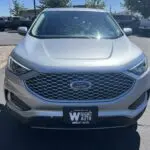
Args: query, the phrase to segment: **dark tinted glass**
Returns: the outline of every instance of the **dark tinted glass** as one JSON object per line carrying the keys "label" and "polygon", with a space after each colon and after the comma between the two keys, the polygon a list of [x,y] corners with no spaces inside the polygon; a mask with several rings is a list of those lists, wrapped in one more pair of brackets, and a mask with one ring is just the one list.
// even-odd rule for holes
{"label": "dark tinted glass", "polygon": [[70,37],[75,38],[115,38],[122,35],[122,33],[120,29],[116,24],[112,18],[108,13],[101,12],[75,11],[47,11],[49,12],[45,12],[41,15],[36,23],[33,28],[31,32],[32,35],[43,38],[70,38]]}

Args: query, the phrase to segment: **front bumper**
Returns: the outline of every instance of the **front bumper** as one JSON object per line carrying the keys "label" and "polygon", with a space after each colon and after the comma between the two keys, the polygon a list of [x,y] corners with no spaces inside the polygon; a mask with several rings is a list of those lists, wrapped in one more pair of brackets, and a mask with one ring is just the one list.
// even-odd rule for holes
{"label": "front bumper", "polygon": [[21,115],[14,111],[8,106],[7,105],[5,110],[18,120],[22,122],[20,123],[26,124],[33,128],[42,129],[48,129],[71,130],[84,130],[93,129],[91,130],[98,129],[108,129],[128,127],[129,126],[137,123],[137,120],[142,116],[145,111],[146,108],[142,110],[142,112],[137,116],[133,118],[128,118],[123,116],[117,117],[118,116],[106,117],[99,117],[95,125],[71,125],[64,123],[63,117],[54,117],[50,118],[49,116],[36,117],[32,117],[27,119],[27,118],[21,116]]}
{"label": "front bumper", "polygon": [[[38,126],[48,128],[58,129],[67,128],[106,128],[123,127],[135,123],[144,111],[147,105],[148,101],[148,94],[146,97],[138,107],[134,109],[129,109],[129,105],[130,107],[144,92],[149,93],[148,92],[150,88],[150,71],[149,69],[140,77],[135,77],[136,81],[135,85],[130,92],[125,95],[124,96],[112,101],[106,102],[98,102],[76,103],[78,102],[73,103],[52,101],[44,101],[44,100],[37,97],[28,91],[24,85],[24,84],[21,79],[17,77],[13,74],[7,70],[6,71],[5,83],[4,86],[5,94],[7,102],[6,104],[8,109],[11,114],[13,114],[23,122],[31,124],[31,126]],[[90,126],[87,125],[73,126],[66,125],[63,121],[63,108],[66,107],[89,107],[94,106],[98,107],[98,120],[96,125]],[[10,92],[14,94],[25,104],[27,104],[30,109],[25,111],[16,106],[12,101],[7,99],[7,97],[6,92]]]}

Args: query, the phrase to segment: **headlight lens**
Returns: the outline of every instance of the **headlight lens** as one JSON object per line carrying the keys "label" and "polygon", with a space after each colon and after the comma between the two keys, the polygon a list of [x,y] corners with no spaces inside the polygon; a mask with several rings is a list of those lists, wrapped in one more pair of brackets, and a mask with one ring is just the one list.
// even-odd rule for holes
{"label": "headlight lens", "polygon": [[129,70],[131,72],[135,74],[136,75],[142,75],[148,68],[148,62],[146,58],[143,60],[138,64],[134,67]]}
{"label": "headlight lens", "polygon": [[30,71],[30,69],[22,65],[15,60],[10,56],[8,59],[8,69],[12,72],[17,75],[21,75],[26,73]]}

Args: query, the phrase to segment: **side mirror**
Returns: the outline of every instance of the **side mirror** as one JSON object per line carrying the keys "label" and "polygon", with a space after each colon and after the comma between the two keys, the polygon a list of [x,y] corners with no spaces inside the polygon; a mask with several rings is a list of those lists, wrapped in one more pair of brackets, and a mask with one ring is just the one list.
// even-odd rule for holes
{"label": "side mirror", "polygon": [[27,27],[19,27],[17,31],[19,32],[17,33],[23,36],[25,36],[28,31]]}
{"label": "side mirror", "polygon": [[128,36],[129,36],[133,34],[133,30],[130,28],[123,28],[124,33]]}

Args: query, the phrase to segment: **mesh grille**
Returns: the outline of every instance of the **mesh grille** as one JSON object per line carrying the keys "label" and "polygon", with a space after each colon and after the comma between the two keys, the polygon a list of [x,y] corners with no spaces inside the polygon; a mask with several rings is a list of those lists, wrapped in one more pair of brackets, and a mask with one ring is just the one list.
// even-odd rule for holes
{"label": "mesh grille", "polygon": [[[56,100],[106,100],[113,99],[122,95],[129,91],[132,87],[135,81],[134,79],[124,74],[120,73],[103,73],[105,74],[97,73],[57,73],[59,74],[55,73],[50,74],[40,74],[37,76],[29,79],[25,81],[27,87],[33,92],[44,98],[51,100],[51,99]],[[91,83],[91,87],[89,89],[85,90],[76,90],[72,89],[70,85],[72,82],[76,82],[77,81],[86,81]]]}

